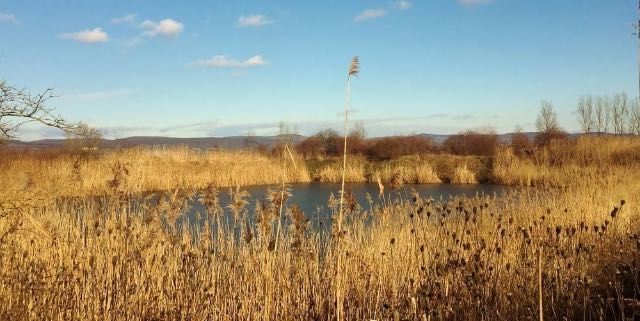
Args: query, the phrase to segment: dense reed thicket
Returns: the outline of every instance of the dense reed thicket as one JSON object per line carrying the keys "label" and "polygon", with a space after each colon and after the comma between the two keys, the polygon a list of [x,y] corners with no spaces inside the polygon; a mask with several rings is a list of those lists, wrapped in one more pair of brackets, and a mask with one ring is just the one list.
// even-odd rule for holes
{"label": "dense reed thicket", "polygon": [[[276,184],[282,181],[282,158],[249,151],[226,151],[218,150],[205,152],[177,147],[168,149],[138,148],[81,153],[48,150],[34,151],[15,151],[7,150],[0,152],[0,169],[4,176],[0,183],[0,191],[27,188],[35,188],[57,196],[101,195],[109,190],[108,182],[119,167],[128,170],[129,182],[127,189],[132,192],[158,191],[179,188],[189,188],[200,189],[211,184],[218,187]],[[378,160],[362,155],[353,155],[349,160],[345,177],[347,182],[375,182],[379,179],[387,183],[400,179],[405,183],[446,183],[465,184],[482,182],[504,185],[531,186],[569,186],[606,178],[613,171],[623,173],[636,170],[640,159],[640,140],[634,136],[585,136],[575,139],[553,141],[545,146],[523,149],[519,144],[496,146],[492,156],[457,155],[444,153],[421,153],[385,160]],[[291,154],[297,166],[291,166],[286,172],[288,183],[308,182],[314,180],[325,182],[339,182],[342,175],[342,164],[338,158],[312,159],[304,160],[299,156]]]}
{"label": "dense reed thicket", "polygon": [[[462,156],[447,154],[418,154],[394,159],[373,161],[363,156],[352,156],[347,167],[346,177],[348,182],[376,182],[379,178],[384,182],[391,182],[400,178],[406,183],[424,184],[441,183],[468,184],[491,181],[491,161],[490,157],[474,156]],[[342,167],[336,159],[317,162],[311,161],[307,162],[314,165],[308,166],[313,179],[325,182],[337,182],[340,178]]]}
{"label": "dense reed thicket", "polygon": [[[113,178],[115,171],[123,170],[127,171],[127,190],[132,193],[150,191],[159,191],[177,188],[191,188],[200,189],[212,184],[216,187],[257,185],[278,183],[282,178],[282,161],[278,158],[267,156],[256,152],[219,150],[203,152],[180,147],[166,149],[150,148],[135,148],[84,153],[75,153],[48,151],[7,152],[0,154],[0,172],[3,178],[0,182],[0,191],[26,188],[39,190],[45,193],[66,196],[100,195],[109,191],[109,183]],[[309,182],[310,178],[303,161],[297,161],[298,165],[287,170],[287,182]]]}
{"label": "dense reed thicket", "polygon": [[613,176],[633,176],[640,171],[640,139],[635,136],[584,136],[574,140],[556,140],[542,148],[533,149],[519,156],[510,148],[500,148],[497,152],[493,162],[492,179],[495,183],[506,185],[537,186],[541,185],[554,186],[564,186],[582,184],[591,184],[609,179]]}

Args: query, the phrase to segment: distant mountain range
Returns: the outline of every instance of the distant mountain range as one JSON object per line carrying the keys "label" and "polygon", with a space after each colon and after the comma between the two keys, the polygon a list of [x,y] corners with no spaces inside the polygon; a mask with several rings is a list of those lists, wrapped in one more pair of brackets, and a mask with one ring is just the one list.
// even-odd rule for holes
{"label": "distant mountain range", "polygon": [[[113,140],[107,139],[102,139],[100,146],[103,148],[119,148],[139,146],[176,146],[183,145],[204,150],[217,148],[228,149],[238,149],[263,145],[269,148],[274,146],[284,138],[296,144],[307,137],[300,135],[287,135],[286,137],[278,136],[239,136],[217,137],[185,138],[166,137],[156,136],[136,136]],[[45,140],[28,141],[10,140],[7,145],[10,147],[21,148],[49,148],[62,147],[67,143],[67,139],[43,139]],[[451,135],[433,134],[422,133],[417,136],[419,136],[432,139],[436,144],[441,144]],[[514,133],[507,133],[498,135],[500,141],[504,143],[508,143]],[[535,132],[524,132],[532,140],[537,133]],[[578,134],[572,134],[571,136],[580,135]]]}
{"label": "distant mountain range", "polygon": [[[305,139],[305,137],[300,135],[287,135],[285,136],[240,136],[218,137],[182,138],[154,136],[136,136],[113,140],[107,139],[102,139],[100,143],[100,148],[119,148],[139,146],[174,146],[185,145],[191,147],[205,150],[218,148],[227,149],[238,149],[263,145],[270,147],[274,146],[280,141],[284,139],[297,143]],[[7,145],[10,147],[21,148],[51,148],[62,147],[69,142],[65,139],[43,139],[45,140],[28,141],[10,140]]]}

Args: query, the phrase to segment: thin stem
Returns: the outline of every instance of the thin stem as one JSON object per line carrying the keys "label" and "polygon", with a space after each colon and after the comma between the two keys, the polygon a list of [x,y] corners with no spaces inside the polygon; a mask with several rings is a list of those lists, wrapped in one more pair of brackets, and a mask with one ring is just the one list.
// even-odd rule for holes
{"label": "thin stem", "polygon": [[343,211],[344,196],[345,182],[346,173],[347,151],[347,142],[348,120],[348,111],[350,91],[350,83],[351,77],[350,75],[347,82],[347,86],[345,100],[345,112],[344,133],[343,156],[342,178],[341,181],[340,202],[340,206],[338,226],[338,231],[341,232],[342,225]]}
{"label": "thin stem", "polygon": [[539,321],[543,321],[543,305],[542,284],[542,248],[541,246],[538,250],[538,291],[539,297],[538,295],[539,307]]}
{"label": "thin stem", "polygon": [[342,313],[343,299],[341,295],[341,280],[342,252],[340,246],[340,240],[342,233],[343,210],[344,196],[347,154],[347,141],[348,119],[348,111],[350,91],[350,85],[351,75],[349,75],[347,83],[345,98],[345,112],[344,135],[343,158],[342,177],[340,195],[340,202],[338,224],[337,247],[338,256],[337,265],[336,290],[336,316],[338,321],[343,319]]}
{"label": "thin stem", "polygon": [[283,148],[283,165],[282,178],[281,195],[279,211],[278,218],[278,223],[277,227],[275,243],[274,247],[274,251],[277,251],[279,241],[281,226],[283,209],[284,205],[285,184],[286,176],[286,145],[285,143],[285,148]]}

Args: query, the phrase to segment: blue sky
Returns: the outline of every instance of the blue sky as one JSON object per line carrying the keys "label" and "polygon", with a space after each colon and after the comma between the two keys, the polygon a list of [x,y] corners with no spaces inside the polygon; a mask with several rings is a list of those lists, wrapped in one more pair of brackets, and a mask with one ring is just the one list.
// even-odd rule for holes
{"label": "blue sky", "polygon": [[[81,120],[104,130],[106,136],[157,135],[182,137],[242,135],[250,131],[262,136],[276,134],[280,120],[296,127],[300,134],[310,134],[323,127],[339,128],[347,69],[351,56],[360,56],[362,72],[353,82],[352,119],[362,120],[370,136],[418,133],[451,133],[464,129],[490,125],[504,133],[519,125],[531,131],[541,99],[553,101],[561,124],[570,131],[578,128],[573,110],[579,94],[612,94],[623,91],[637,97],[637,39],[632,35],[637,5],[634,0],[535,1],[513,0],[471,0],[389,1],[357,0],[311,1],[228,0],[224,1],[169,1],[165,0],[57,1],[0,0],[0,77],[14,85],[36,91],[52,87],[58,96],[49,104],[69,119]],[[29,127],[22,131],[22,139],[61,136],[57,131]]]}

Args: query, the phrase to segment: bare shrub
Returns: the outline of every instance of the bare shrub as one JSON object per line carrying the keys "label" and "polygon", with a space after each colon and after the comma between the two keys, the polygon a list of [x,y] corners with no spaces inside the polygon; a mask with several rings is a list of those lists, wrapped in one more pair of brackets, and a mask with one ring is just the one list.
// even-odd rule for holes
{"label": "bare shrub", "polygon": [[499,143],[497,135],[493,129],[489,128],[490,129],[476,130],[468,130],[448,137],[443,144],[444,150],[450,153],[458,155],[470,155],[489,156],[494,154],[495,150]]}

